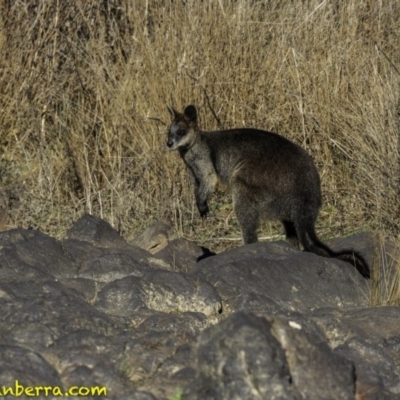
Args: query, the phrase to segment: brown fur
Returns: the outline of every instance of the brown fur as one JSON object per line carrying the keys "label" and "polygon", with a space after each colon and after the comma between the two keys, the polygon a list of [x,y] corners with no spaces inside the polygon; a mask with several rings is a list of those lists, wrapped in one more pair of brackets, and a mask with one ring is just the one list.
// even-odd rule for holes
{"label": "brown fur", "polygon": [[280,220],[284,226],[287,239],[297,246],[302,245],[304,249],[326,257],[334,257],[354,264],[363,276],[369,278],[370,274],[368,265],[360,255],[352,250],[335,252],[319,240],[315,232],[315,224],[321,205],[321,194],[319,174],[312,159],[306,151],[296,144],[277,134],[256,129],[235,129],[223,131],[206,132],[199,130],[197,123],[197,110],[191,104],[181,113],[169,108],[173,120],[169,129],[167,145],[170,150],[178,150],[182,158],[194,177],[196,203],[201,216],[205,217],[209,211],[207,201],[213,190],[218,179],[231,188],[235,212],[242,230],[244,244],[257,242],[257,229],[261,218]]}

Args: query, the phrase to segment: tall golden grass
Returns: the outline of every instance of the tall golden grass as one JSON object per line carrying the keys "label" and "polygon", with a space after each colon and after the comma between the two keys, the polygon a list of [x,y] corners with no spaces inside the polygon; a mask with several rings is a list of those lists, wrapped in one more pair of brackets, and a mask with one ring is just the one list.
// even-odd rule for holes
{"label": "tall golden grass", "polygon": [[[48,0],[4,1],[0,7],[0,186],[24,186],[25,193],[21,209],[12,212],[12,225],[37,228],[61,238],[72,221],[85,212],[96,214],[107,220],[129,238],[151,223],[163,217],[171,217],[179,233],[212,247],[226,239],[240,239],[240,234],[228,195],[218,192],[211,203],[213,217],[205,223],[199,219],[194,203],[190,179],[178,155],[165,151],[166,125],[169,121],[166,104],[181,108],[191,102],[199,107],[202,128],[256,127],[278,132],[305,147],[313,156],[322,177],[324,202],[317,229],[324,238],[364,230],[376,230],[397,240],[400,231],[399,196],[400,1],[396,0],[308,0],[300,1],[260,0],[176,1],[136,0],[76,1]],[[263,227],[264,236],[275,232],[269,225]]]}

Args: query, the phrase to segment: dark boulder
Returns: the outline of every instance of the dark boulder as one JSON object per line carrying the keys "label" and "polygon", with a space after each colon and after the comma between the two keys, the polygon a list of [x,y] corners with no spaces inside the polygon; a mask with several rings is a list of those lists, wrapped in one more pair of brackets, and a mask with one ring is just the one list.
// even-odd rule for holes
{"label": "dark boulder", "polygon": [[368,305],[369,290],[368,283],[357,271],[353,266],[348,263],[334,259],[320,257],[312,253],[301,252],[284,241],[274,243],[259,243],[239,247],[200,261],[192,272],[192,276],[209,282],[216,287],[223,301],[224,311],[229,312],[244,310],[269,313],[284,312],[304,312],[323,307],[337,307],[346,309]]}
{"label": "dark boulder", "polygon": [[188,399],[208,398],[213,399],[295,399],[306,398],[311,400],[330,399],[354,399],[355,385],[354,367],[351,362],[332,351],[327,344],[315,339],[304,332],[301,325],[285,318],[262,318],[250,313],[238,312],[219,324],[206,330],[199,335],[197,342],[197,380],[185,388]]}
{"label": "dark boulder", "polygon": [[61,243],[55,239],[35,230],[29,230],[18,228],[6,231],[0,233],[0,281],[11,280],[27,280],[42,277],[48,274],[57,278],[72,277],[76,274],[77,266],[73,259],[64,250]]}
{"label": "dark boulder", "polygon": [[66,239],[88,242],[98,247],[107,248],[113,248],[123,246],[127,244],[120,234],[107,222],[92,215],[86,214],[75,222],[67,232]]}

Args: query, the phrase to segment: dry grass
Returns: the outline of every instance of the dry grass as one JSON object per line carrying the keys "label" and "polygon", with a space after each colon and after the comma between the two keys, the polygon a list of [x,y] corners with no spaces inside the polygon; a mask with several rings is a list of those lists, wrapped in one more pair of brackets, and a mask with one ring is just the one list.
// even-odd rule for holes
{"label": "dry grass", "polygon": [[[61,238],[71,223],[85,211],[104,217],[129,238],[154,221],[164,217],[172,217],[179,233],[210,246],[235,245],[240,233],[227,195],[218,192],[211,203],[213,218],[205,223],[200,220],[194,205],[190,179],[178,156],[165,151],[167,104],[180,108],[192,102],[199,107],[202,126],[206,129],[218,128],[215,112],[223,127],[252,126],[279,132],[305,147],[314,157],[323,181],[324,205],[317,229],[324,238],[368,229],[382,232],[397,240],[400,230],[398,202],[399,188],[398,120],[400,85],[400,3],[396,0],[350,0],[266,1],[224,0],[210,2],[184,1],[94,1],[28,0],[1,2],[0,9],[0,185],[4,187],[23,186],[25,191],[22,207],[12,213],[13,225],[36,228]],[[276,230],[265,224],[262,235],[276,234]]]}
{"label": "dry grass", "polygon": [[371,283],[370,298],[370,303],[373,305],[400,305],[400,271],[399,267],[400,263],[400,248],[393,243],[384,238],[383,235],[376,235],[376,239],[377,245],[375,251],[375,262],[373,266],[373,271]]}

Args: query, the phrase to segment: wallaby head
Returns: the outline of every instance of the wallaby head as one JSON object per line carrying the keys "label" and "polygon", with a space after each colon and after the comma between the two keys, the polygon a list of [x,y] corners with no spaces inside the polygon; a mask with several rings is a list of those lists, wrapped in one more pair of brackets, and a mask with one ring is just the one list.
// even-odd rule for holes
{"label": "wallaby head", "polygon": [[172,122],[169,129],[168,135],[167,146],[170,150],[185,149],[189,149],[195,143],[197,135],[197,110],[193,105],[189,105],[184,110],[183,114],[178,112],[174,109],[168,106],[168,109],[170,113],[172,118]]}

